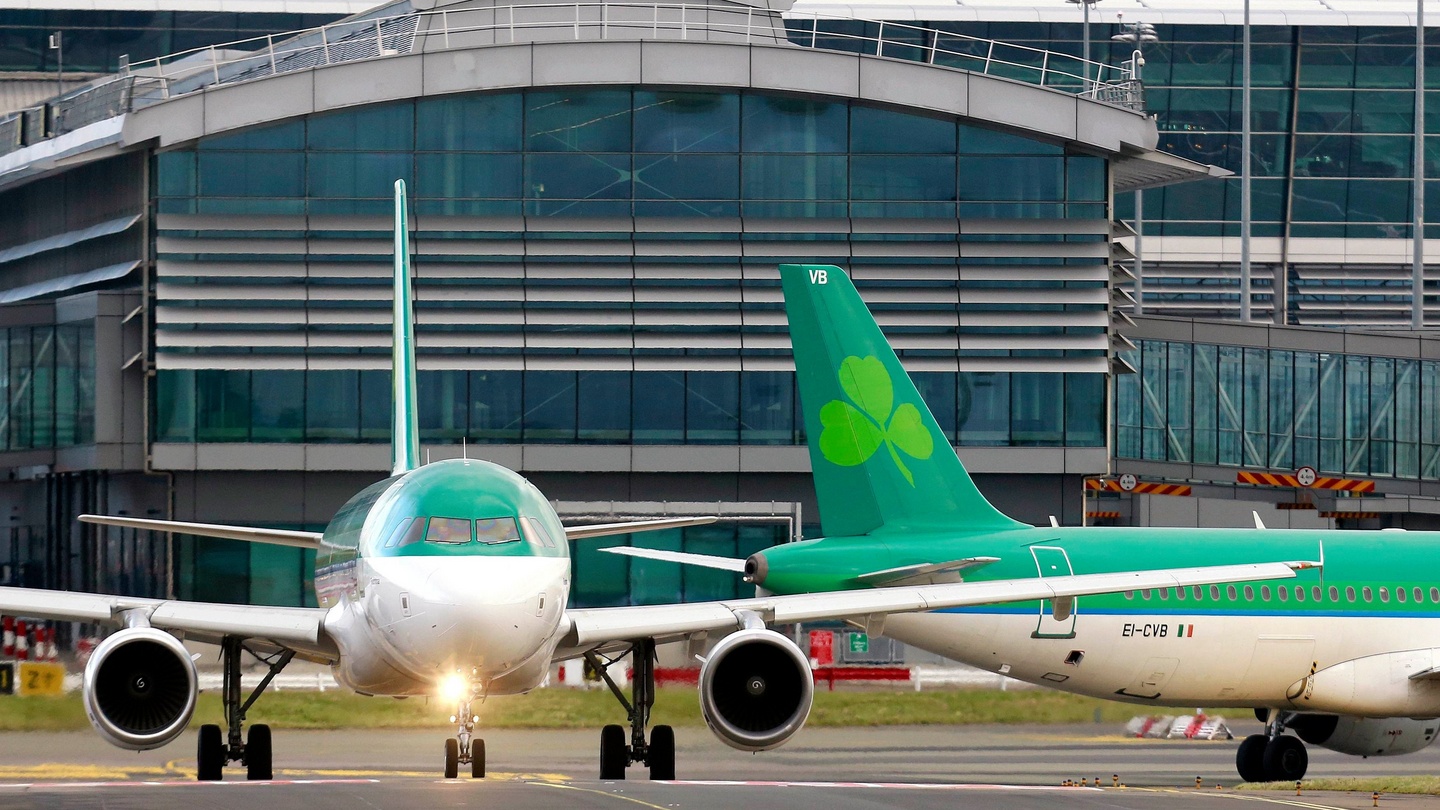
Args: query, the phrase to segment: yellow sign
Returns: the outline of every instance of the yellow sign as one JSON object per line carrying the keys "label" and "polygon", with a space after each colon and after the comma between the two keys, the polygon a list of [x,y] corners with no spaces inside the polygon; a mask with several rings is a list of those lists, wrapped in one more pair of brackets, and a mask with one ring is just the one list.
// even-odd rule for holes
{"label": "yellow sign", "polygon": [[18,665],[17,689],[16,693],[22,696],[51,695],[59,695],[63,693],[65,670],[63,664],[21,661]]}

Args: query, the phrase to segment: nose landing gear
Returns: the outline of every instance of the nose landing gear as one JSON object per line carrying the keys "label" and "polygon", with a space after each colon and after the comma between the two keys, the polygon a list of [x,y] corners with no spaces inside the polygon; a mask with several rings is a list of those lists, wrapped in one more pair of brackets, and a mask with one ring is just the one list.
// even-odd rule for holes
{"label": "nose landing gear", "polygon": [[653,639],[643,639],[632,644],[627,652],[632,655],[633,675],[631,681],[632,694],[629,701],[608,673],[607,667],[623,658],[624,654],[604,661],[595,652],[586,652],[585,661],[603,679],[621,705],[625,707],[631,727],[630,744],[626,745],[624,729],[619,725],[607,725],[602,730],[600,752],[600,779],[623,780],[628,766],[639,762],[648,766],[651,780],[675,780],[675,741],[673,729],[667,725],[654,725],[647,742],[645,730],[649,722],[655,694],[655,643]]}
{"label": "nose landing gear", "polygon": [[1266,722],[1266,733],[1248,736],[1238,748],[1236,757],[1237,771],[1242,779],[1249,782],[1273,781],[1282,782],[1293,782],[1302,779],[1308,767],[1308,753],[1303,742],[1298,738],[1284,735],[1286,714],[1277,709],[1256,709],[1257,716]]}
{"label": "nose landing gear", "polygon": [[460,692],[456,711],[449,720],[457,726],[456,737],[445,740],[444,777],[448,779],[457,778],[461,765],[469,765],[471,778],[484,778],[486,769],[486,752],[484,739],[473,736],[480,717],[472,712],[472,701],[481,695],[480,686],[472,677]]}

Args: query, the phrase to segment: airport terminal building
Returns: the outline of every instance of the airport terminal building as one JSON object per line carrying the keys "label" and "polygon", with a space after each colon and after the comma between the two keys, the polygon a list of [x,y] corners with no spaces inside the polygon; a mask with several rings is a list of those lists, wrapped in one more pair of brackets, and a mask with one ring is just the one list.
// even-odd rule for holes
{"label": "airport terminal building", "polygon": [[[1389,60],[1388,82],[1400,82],[1404,20],[1270,25],[1267,63],[1287,63],[1263,103],[1282,106],[1263,138],[1277,173],[1257,178],[1255,322],[1239,324],[1235,254],[1236,112],[1180,126],[1234,91],[1238,27],[1162,19],[1139,81],[1128,47],[1085,63],[1070,6],[1016,21],[1014,8],[957,7],[924,20],[870,7],[874,22],[826,18],[839,9],[758,4],[398,2],[302,32],[218,48],[261,22],[239,13],[191,53],[160,59],[177,42],[113,12],[91,32],[93,81],[0,115],[0,472],[0,507],[11,512],[0,558],[14,584],[280,604],[305,602],[309,564],[298,550],[80,526],[82,511],[311,529],[388,468],[391,182],[403,177],[412,191],[422,435],[432,459],[469,454],[521,470],[571,519],[718,512],[723,524],[646,536],[663,547],[734,556],[795,537],[817,524],[776,264],[814,261],[846,266],[983,491],[1019,519],[1237,525],[1260,505],[1273,525],[1426,525],[1440,495],[1440,343],[1408,325],[1407,211],[1365,201],[1404,198],[1402,89],[1371,89],[1372,72],[1316,79],[1307,65]],[[589,605],[734,595],[731,575],[614,557],[576,546],[575,599]],[[1386,498],[1319,498],[1321,509],[1278,512],[1234,487],[1236,470],[1291,471],[1376,480]],[[5,65],[30,95],[49,65],[33,38],[57,20],[37,10],[5,31]],[[1194,486],[1190,499],[1118,494],[1086,501],[1084,479],[1125,472]],[[141,43],[117,73],[116,30]],[[1375,103],[1390,111],[1385,135],[1368,132]],[[1102,42],[1115,30],[1110,16],[1093,33]],[[1329,118],[1297,114],[1323,101]]]}

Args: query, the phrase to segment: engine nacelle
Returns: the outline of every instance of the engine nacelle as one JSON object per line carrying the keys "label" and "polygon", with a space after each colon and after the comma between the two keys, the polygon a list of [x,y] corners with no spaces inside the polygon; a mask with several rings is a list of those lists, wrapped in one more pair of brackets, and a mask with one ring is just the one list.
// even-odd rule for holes
{"label": "engine nacelle", "polygon": [[1431,745],[1440,729],[1440,720],[1403,718],[1362,718],[1350,716],[1320,715],[1301,715],[1285,723],[1305,742],[1339,752],[1359,756],[1388,756],[1412,753]]}
{"label": "engine nacelle", "polygon": [[95,649],[85,669],[83,686],[84,704],[89,720],[100,735],[114,746],[139,751],[162,747],[178,737],[186,728],[196,706],[198,682],[193,660],[182,644],[173,635],[151,628],[129,628],[111,635]]}
{"label": "engine nacelle", "polygon": [[699,693],[703,717],[712,732],[732,748],[752,752],[772,749],[784,743],[803,727],[813,703],[813,676],[807,659],[793,643],[781,634],[765,629],[748,629],[731,634],[717,643],[702,665],[699,677]]}

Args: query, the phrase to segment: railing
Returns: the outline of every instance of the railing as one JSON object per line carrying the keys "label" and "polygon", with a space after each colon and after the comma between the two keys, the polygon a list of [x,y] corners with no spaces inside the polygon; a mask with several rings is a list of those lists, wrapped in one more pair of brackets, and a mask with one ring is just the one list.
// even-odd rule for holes
{"label": "railing", "polygon": [[[782,19],[774,13],[745,7],[690,4],[581,2],[435,11],[380,18],[347,20],[319,27],[195,49],[128,65],[117,77],[54,100],[55,114],[51,137],[95,121],[210,87],[335,64],[427,51],[522,42],[611,39],[715,39],[732,42],[787,42],[797,46],[887,57],[999,76],[1068,92],[1131,109],[1143,110],[1143,89],[1129,65],[1117,67],[1064,54],[915,25],[818,14]],[[17,148],[8,135],[12,122],[0,118],[0,154]],[[842,30],[856,26],[872,35]]]}

